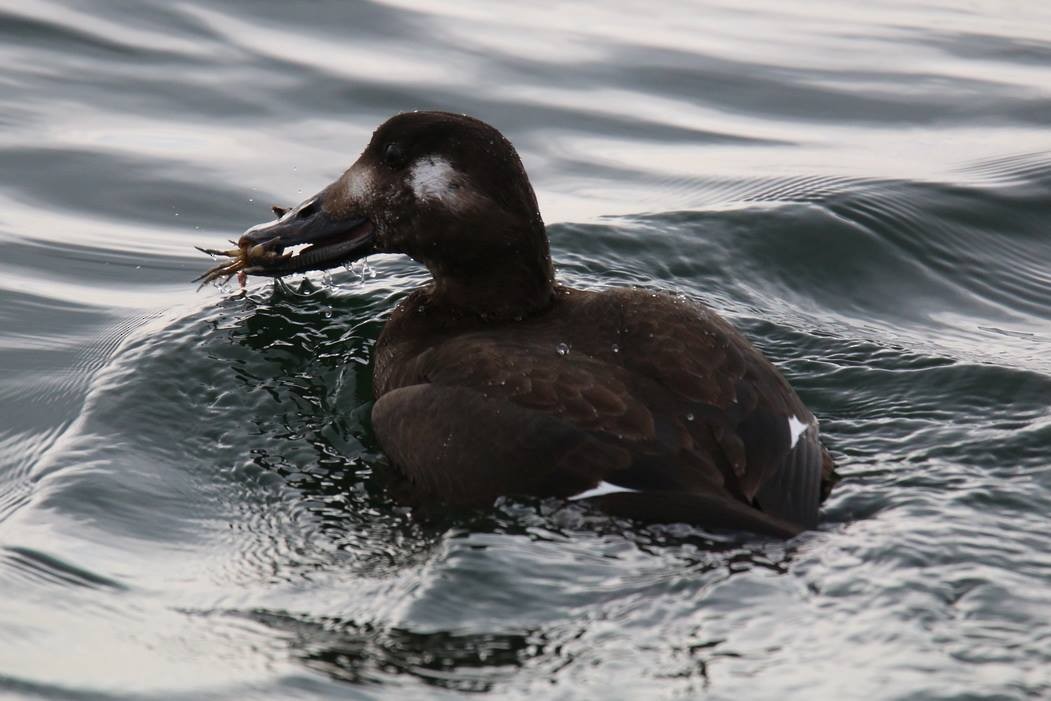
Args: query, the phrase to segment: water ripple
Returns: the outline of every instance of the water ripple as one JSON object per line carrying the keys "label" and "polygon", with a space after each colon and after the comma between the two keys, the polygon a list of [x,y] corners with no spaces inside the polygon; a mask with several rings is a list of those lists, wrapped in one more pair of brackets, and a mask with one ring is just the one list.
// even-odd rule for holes
{"label": "water ripple", "polygon": [[[1046,221],[1051,168],[1047,10],[1035,2],[1005,11],[959,5],[707,3],[690,9],[630,1],[509,6],[421,1],[282,3],[66,3],[32,0],[1,9],[0,196],[0,580],[1,694],[54,698],[445,698],[471,693],[511,698],[1041,698],[1048,695],[1051,561],[1045,543],[1051,499],[1051,362],[1047,357],[1051,247]],[[819,530],[782,544],[676,526],[645,527],[556,501],[503,500],[492,509],[417,517],[390,497],[391,471],[369,431],[372,348],[389,309],[426,275],[410,261],[380,255],[350,271],[195,292],[189,281],[208,264],[190,246],[216,244],[317,190],[348,165],[384,116],[415,107],[469,112],[495,124],[517,144],[538,193],[562,281],[594,289],[625,283],[702,299],[733,320],[783,370],[817,416],[844,478],[827,504]]]}

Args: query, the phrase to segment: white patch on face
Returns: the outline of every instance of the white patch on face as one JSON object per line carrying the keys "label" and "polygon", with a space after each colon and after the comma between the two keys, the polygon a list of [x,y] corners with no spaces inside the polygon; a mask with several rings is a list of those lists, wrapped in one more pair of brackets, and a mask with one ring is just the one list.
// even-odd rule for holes
{"label": "white patch on face", "polygon": [[371,170],[366,167],[355,164],[347,174],[346,185],[346,191],[348,196],[353,202],[360,203],[365,201],[371,197],[373,186]]}
{"label": "white patch on face", "polygon": [[569,500],[576,500],[600,496],[608,494],[628,492],[626,493],[634,493],[640,491],[615,485],[602,481],[595,487],[570,497]]}
{"label": "white patch on face", "polygon": [[802,422],[795,416],[788,417],[788,424],[790,432],[790,449],[793,449],[802,435],[810,428],[810,425]]}
{"label": "white patch on face", "polygon": [[434,199],[447,203],[455,203],[458,197],[459,174],[448,161],[442,158],[431,156],[415,161],[410,170],[410,184],[417,200]]}

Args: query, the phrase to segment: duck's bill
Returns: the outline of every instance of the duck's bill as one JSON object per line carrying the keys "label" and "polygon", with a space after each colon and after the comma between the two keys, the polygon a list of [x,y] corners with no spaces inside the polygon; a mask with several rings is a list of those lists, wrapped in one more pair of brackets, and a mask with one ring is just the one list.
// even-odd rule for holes
{"label": "duck's bill", "polygon": [[237,248],[224,250],[198,248],[203,252],[228,258],[196,279],[203,284],[222,278],[251,275],[277,277],[314,270],[326,269],[358,260],[374,251],[374,227],[366,217],[352,215],[339,216],[328,213],[322,205],[323,193],[291,209],[273,208],[278,219],[249,228],[237,242]]}

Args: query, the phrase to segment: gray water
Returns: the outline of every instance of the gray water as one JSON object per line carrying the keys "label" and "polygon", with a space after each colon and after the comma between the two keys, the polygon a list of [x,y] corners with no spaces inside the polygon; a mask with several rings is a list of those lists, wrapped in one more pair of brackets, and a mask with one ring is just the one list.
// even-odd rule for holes
{"label": "gray water", "polygon": [[[1051,11],[1039,2],[561,3],[498,7],[485,3],[6,1],[0,4],[0,697],[60,699],[432,698],[568,699],[1014,699],[1051,697],[1051,355],[1051,130]],[[370,353],[387,312],[425,276],[408,260],[382,256],[331,274],[198,292],[190,281],[211,263],[191,246],[214,246],[317,190],[348,166],[386,116],[412,108],[468,112],[497,126],[516,144],[537,189],[562,281],[578,286],[641,285],[700,298],[733,320],[779,365],[817,415],[844,478],[824,509],[820,528],[786,543],[615,520],[558,502],[513,500],[441,522],[417,520],[387,494],[388,466],[369,433]]]}

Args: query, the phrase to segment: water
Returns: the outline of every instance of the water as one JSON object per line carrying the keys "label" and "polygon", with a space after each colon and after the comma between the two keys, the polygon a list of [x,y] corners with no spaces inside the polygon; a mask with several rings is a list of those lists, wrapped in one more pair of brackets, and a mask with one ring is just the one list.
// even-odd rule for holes
{"label": "water", "polygon": [[[1051,697],[1051,409],[1051,234],[1051,12],[1038,3],[702,3],[554,3],[494,10],[488,3],[59,2],[8,0],[0,11],[0,545],[0,696],[61,699],[450,698],[487,691],[492,698],[1017,699]],[[563,281],[586,287],[631,283],[701,298],[734,320],[786,373],[818,416],[845,478],[825,508],[820,529],[787,543],[715,536],[685,527],[648,528],[556,503],[515,501],[441,522],[416,520],[387,496],[385,462],[369,432],[370,353],[386,312],[424,276],[408,261],[388,257],[276,287],[253,281],[247,295],[189,284],[209,263],[191,245],[216,245],[319,189],[354,159],[375,126],[391,113],[416,107],[468,112],[499,126],[517,145],[536,186]]]}

